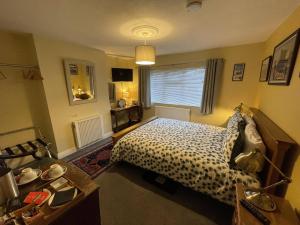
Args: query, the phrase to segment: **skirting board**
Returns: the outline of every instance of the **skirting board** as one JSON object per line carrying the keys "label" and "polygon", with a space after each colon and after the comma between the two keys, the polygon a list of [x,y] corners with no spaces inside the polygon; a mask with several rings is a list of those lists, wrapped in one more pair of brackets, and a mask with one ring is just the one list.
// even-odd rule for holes
{"label": "skirting board", "polygon": [[[54,157],[58,159],[61,159],[66,157],[78,151],[79,149],[75,148],[77,147],[74,147],[67,149],[63,151],[56,153],[58,152],[51,152]],[[113,132],[108,132],[104,134],[102,139],[99,141],[96,142],[101,142],[103,140],[112,136]],[[93,143],[90,145],[94,144],[96,143]],[[88,146],[83,147],[85,148]]]}

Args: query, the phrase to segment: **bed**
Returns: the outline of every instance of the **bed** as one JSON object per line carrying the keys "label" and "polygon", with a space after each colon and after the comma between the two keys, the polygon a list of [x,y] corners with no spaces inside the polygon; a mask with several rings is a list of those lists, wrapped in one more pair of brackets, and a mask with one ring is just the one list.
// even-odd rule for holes
{"label": "bed", "polygon": [[[161,118],[153,118],[113,136],[115,143],[111,158],[112,162],[125,161],[143,168],[150,170],[168,177],[194,190],[208,195],[222,202],[233,205],[235,197],[235,184],[239,182],[251,187],[257,187],[270,183],[279,178],[273,170],[266,165],[260,177],[238,170],[230,169],[228,163],[228,158],[225,157],[222,149],[226,132],[225,128],[202,124],[181,121]],[[271,146],[272,151],[268,150],[267,155],[276,161],[277,165],[282,164],[282,160],[278,160],[278,152],[281,152],[280,157],[284,151],[282,145],[278,151],[275,145],[278,140],[272,140],[270,133],[269,128],[265,129],[268,125],[260,126],[264,122],[261,112],[254,109],[255,113],[254,117],[255,121],[259,123],[258,127],[268,148]],[[280,128],[276,127],[277,135]],[[270,127],[274,132],[274,125]]]}

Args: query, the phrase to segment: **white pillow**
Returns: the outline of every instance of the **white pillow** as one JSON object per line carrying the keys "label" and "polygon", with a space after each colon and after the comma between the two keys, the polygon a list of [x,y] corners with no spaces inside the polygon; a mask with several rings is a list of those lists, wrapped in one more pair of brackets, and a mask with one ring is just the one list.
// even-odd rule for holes
{"label": "white pillow", "polygon": [[255,164],[256,166],[255,172],[259,172],[263,169],[264,161],[264,157],[261,155],[264,154],[265,154],[266,148],[263,142],[261,137],[258,132],[256,128],[256,126],[251,123],[250,123],[246,125],[245,132],[245,142],[243,151],[244,152],[240,154],[248,155],[252,150],[256,149],[260,151],[262,154],[257,154],[256,153],[255,158],[252,158],[251,164]]}
{"label": "white pillow", "polygon": [[250,124],[256,126],[255,122],[251,117],[247,115],[243,115],[243,118],[246,122],[246,124]]}

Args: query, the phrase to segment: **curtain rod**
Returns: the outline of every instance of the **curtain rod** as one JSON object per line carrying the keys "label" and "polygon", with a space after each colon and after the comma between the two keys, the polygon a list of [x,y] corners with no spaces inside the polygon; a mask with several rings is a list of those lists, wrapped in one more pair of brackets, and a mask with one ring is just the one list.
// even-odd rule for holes
{"label": "curtain rod", "polygon": [[18,64],[14,64],[0,63],[0,67],[5,67],[20,68],[34,68],[38,69],[40,68],[36,65],[26,65]]}
{"label": "curtain rod", "polygon": [[183,65],[197,63],[205,63],[205,60],[201,61],[184,62],[180,63],[168,64],[159,65],[155,66],[151,66],[150,68],[154,68],[168,66],[172,66]]}
{"label": "curtain rod", "polygon": [[115,54],[105,54],[108,56],[118,57],[123,58],[128,58],[133,59],[136,57],[130,56],[121,55]]}
{"label": "curtain rod", "polygon": [[[187,62],[172,64],[156,65],[158,66],[152,65],[154,66],[150,66],[150,68],[154,68],[168,66],[172,66],[183,65],[197,63],[205,63],[206,60],[201,60],[203,61],[197,61]],[[126,58],[133,59],[136,57],[128,56],[113,54],[106,54],[109,56],[117,57]]]}

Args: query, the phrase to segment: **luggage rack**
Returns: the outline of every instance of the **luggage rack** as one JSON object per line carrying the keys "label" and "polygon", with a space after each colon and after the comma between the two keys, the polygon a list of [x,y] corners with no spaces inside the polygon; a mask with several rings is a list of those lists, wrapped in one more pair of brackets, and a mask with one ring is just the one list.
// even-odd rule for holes
{"label": "luggage rack", "polygon": [[24,128],[16,130],[3,133],[0,133],[0,136],[4,136],[24,131],[29,130],[35,130],[38,135],[38,137],[34,140],[30,140],[24,143],[21,143],[13,146],[7,147],[3,148],[5,149],[0,148],[0,167],[2,166],[6,167],[6,164],[4,160],[18,158],[28,156],[32,155],[31,156],[35,159],[41,159],[41,156],[36,155],[42,148],[46,153],[46,155],[50,158],[52,158],[50,151],[51,146],[52,144],[46,140],[45,136],[43,136],[41,132],[39,127],[26,127],[28,128]]}

